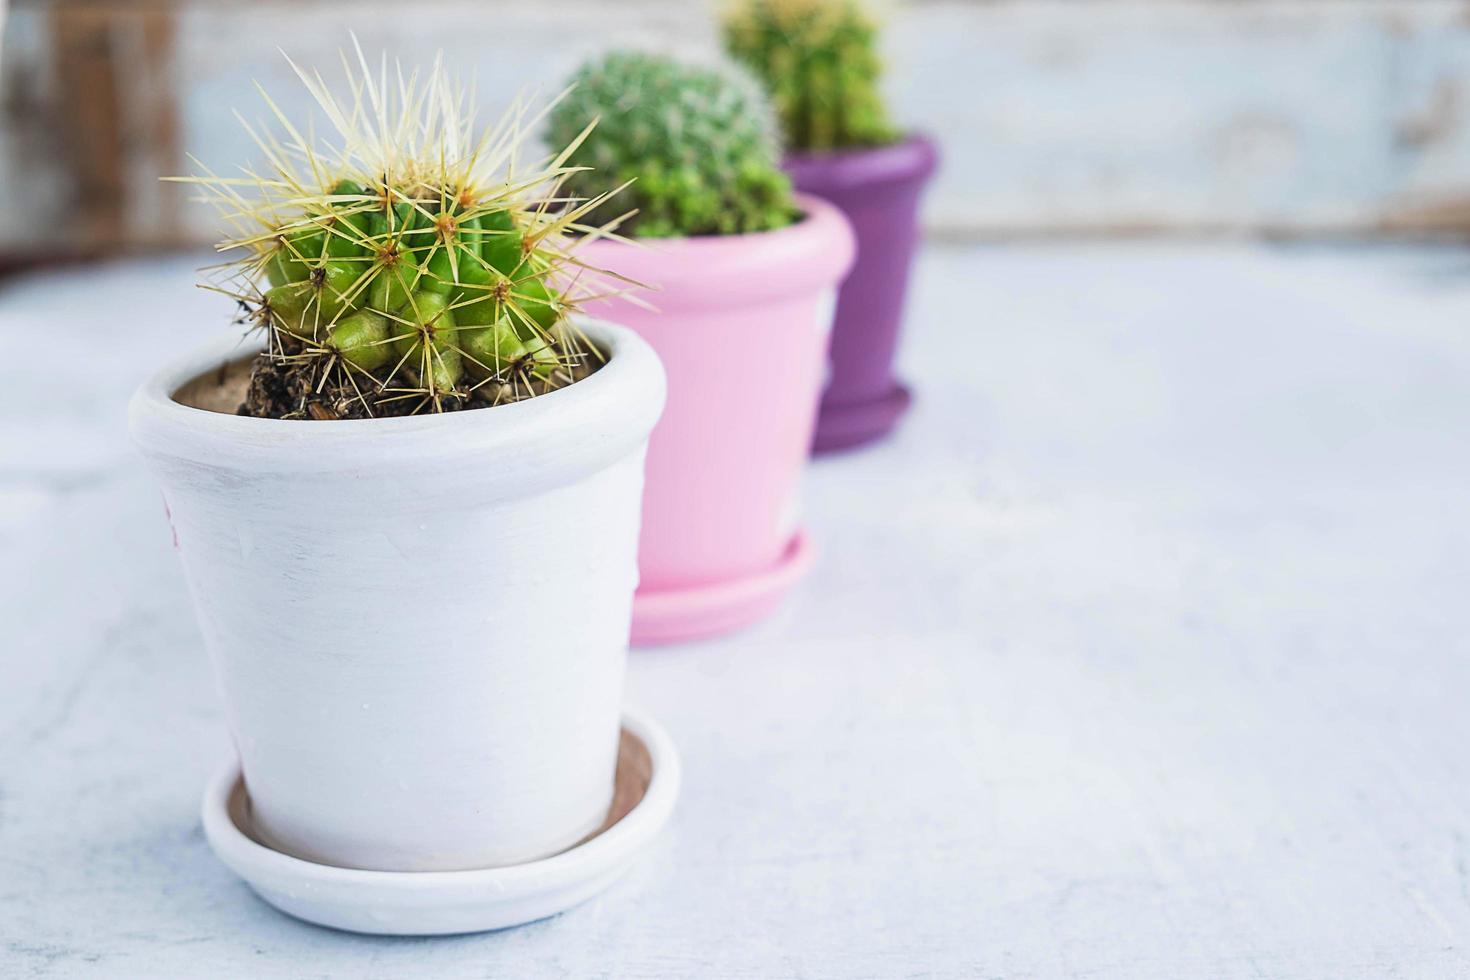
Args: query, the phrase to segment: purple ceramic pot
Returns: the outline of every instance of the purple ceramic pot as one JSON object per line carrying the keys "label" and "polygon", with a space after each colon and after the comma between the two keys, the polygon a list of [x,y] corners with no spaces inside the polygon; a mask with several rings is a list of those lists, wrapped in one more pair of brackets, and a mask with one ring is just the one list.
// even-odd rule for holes
{"label": "purple ceramic pot", "polygon": [[937,166],[937,150],[931,140],[915,134],[900,143],[881,147],[788,156],[783,165],[798,189],[826,199],[845,212],[857,236],[857,261],[839,293],[831,344],[831,377],[824,394],[813,448],[815,453],[859,446],[885,435],[907,408],[911,393],[892,373],[907,281],[917,242],[917,214],[920,194]]}

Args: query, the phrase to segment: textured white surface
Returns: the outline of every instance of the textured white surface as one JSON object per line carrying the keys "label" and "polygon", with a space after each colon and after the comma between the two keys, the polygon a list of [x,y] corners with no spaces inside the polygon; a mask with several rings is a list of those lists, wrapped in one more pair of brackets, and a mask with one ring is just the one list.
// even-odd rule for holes
{"label": "textured white surface", "polygon": [[825,552],[812,576],[775,620],[727,641],[635,653],[629,694],[670,728],[684,763],[684,792],[666,835],[628,877],[588,905],[551,921],[477,938],[397,941],[348,936],[301,925],[266,907],[208,853],[196,817],[198,794],[226,748],[224,726],[154,486],[124,441],[125,398],[166,346],[216,331],[221,310],[187,291],[189,263],[126,266],[17,286],[0,297],[0,336],[25,358],[0,387],[0,977],[887,976],[1097,978],[1459,978],[1470,972],[1470,452],[1470,255],[1453,249],[1316,251],[1154,244],[931,250],[919,271],[906,363],[920,398],[905,430],[886,447],[817,464],[806,488],[814,533]]}

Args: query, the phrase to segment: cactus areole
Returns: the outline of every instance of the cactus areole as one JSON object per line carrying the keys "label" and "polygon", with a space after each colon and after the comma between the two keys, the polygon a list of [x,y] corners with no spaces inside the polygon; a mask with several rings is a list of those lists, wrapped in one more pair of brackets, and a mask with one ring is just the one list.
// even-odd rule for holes
{"label": "cactus areole", "polygon": [[347,60],[347,98],[339,97],[318,73],[295,69],[330,124],[330,136],[313,140],[315,128],[293,123],[266,96],[272,123],[247,127],[264,158],[260,169],[178,178],[199,185],[232,229],[219,248],[233,259],[204,284],[238,300],[244,321],[268,334],[240,413],[264,417],[319,420],[454,411],[516,401],[563,387],[597,369],[603,356],[567,317],[598,278],[572,255],[577,237],[600,231],[583,220],[605,205],[606,196],[570,200],[563,186],[574,173],[568,160],[587,133],[577,132],[532,170],[516,169],[523,135],[538,122],[518,103],[498,125],[477,133],[469,100],[437,63],[427,74],[372,66],[359,49]]}

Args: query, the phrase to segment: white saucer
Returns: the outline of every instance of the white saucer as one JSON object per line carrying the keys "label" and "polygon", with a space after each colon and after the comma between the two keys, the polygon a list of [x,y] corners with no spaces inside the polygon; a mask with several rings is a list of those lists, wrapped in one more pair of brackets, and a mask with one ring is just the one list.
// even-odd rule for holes
{"label": "white saucer", "polygon": [[560,913],[596,895],[623,873],[666,823],[679,790],[679,761],[666,731],[644,714],[625,710],[614,801],[603,827],[583,842],[557,855],[520,865],[480,870],[437,872],[390,872],[347,869],[313,863],[266,848],[251,836],[250,807],[237,762],[232,760],[211,783],[203,799],[202,820],[210,846],[222,862],[243,878],[266,901],[287,914],[318,924],[355,932],[400,935],[454,934],[511,927]]}

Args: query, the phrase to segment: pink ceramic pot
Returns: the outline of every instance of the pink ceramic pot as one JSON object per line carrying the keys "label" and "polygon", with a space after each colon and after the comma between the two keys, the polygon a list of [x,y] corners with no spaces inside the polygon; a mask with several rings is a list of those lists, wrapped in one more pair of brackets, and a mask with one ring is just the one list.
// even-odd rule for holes
{"label": "pink ceramic pot", "polygon": [[667,407],[652,436],[648,452],[639,557],[640,585],[634,601],[632,641],[644,644],[704,637],[747,625],[766,614],[809,566],[812,552],[799,524],[799,487],[827,369],[828,341],[837,288],[855,256],[852,232],[841,212],[818,198],[800,196],[804,219],[787,228],[760,234],[648,240],[640,246],[608,241],[589,242],[578,254],[586,262],[658,288],[641,297],[658,308],[655,313],[621,297],[588,303],[587,312],[631,327],[656,348],[668,377]]}

